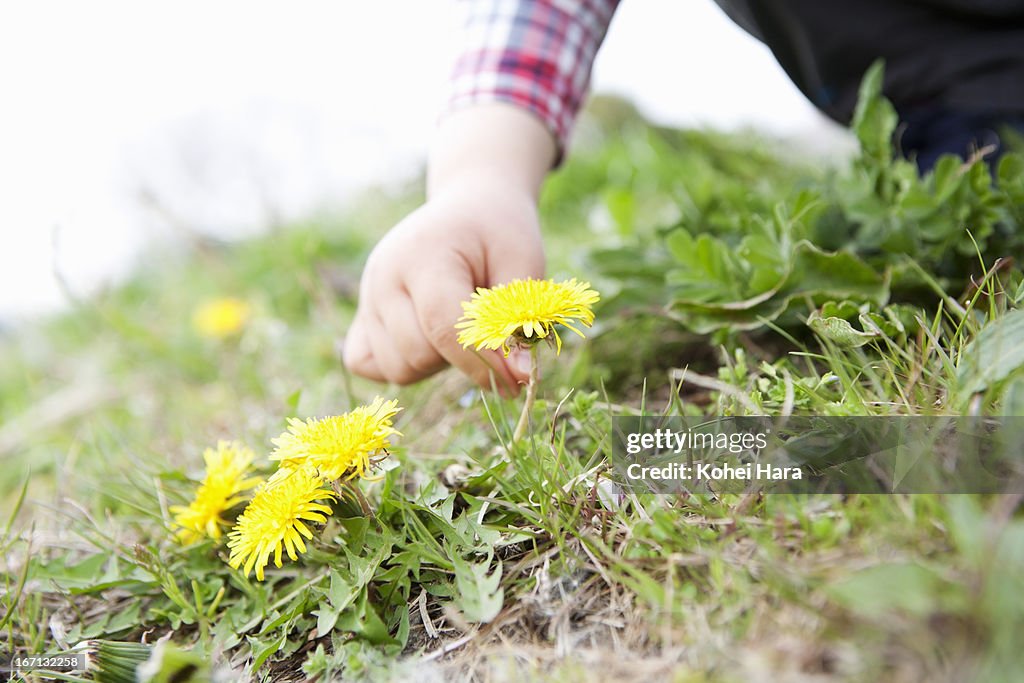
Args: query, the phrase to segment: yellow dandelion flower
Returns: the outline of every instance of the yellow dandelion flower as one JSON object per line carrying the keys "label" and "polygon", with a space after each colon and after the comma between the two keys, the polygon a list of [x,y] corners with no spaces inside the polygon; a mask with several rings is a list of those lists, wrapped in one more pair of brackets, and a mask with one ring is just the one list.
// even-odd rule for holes
{"label": "yellow dandelion flower", "polygon": [[297,553],[306,552],[306,546],[302,538],[312,539],[313,533],[304,522],[325,523],[332,510],[327,504],[315,502],[336,499],[336,493],[323,487],[324,479],[312,468],[304,467],[289,471],[286,476],[275,476],[259,488],[229,534],[228,547],[230,551],[228,562],[231,567],[237,569],[244,564],[243,573],[247,576],[255,567],[256,579],[264,581],[264,570],[273,552],[274,566],[281,567],[282,547],[293,561],[297,559]]}
{"label": "yellow dandelion flower", "polygon": [[591,306],[599,300],[599,293],[590,288],[589,282],[578,282],[575,278],[559,283],[549,280],[532,279],[516,280],[487,289],[478,287],[470,301],[462,303],[464,314],[455,327],[460,330],[457,341],[464,347],[502,349],[506,357],[510,351],[510,340],[514,345],[528,343],[553,335],[559,352],[561,348],[561,340],[554,326],[559,323],[582,337],[583,333],[572,324],[577,321],[588,327],[592,324],[594,316]]}
{"label": "yellow dandelion flower", "polygon": [[227,526],[228,522],[222,518],[224,512],[245,499],[241,493],[257,486],[261,482],[258,477],[248,476],[254,456],[253,452],[241,443],[220,441],[215,449],[207,448],[203,455],[206,465],[204,478],[188,506],[171,506],[170,511],[175,515],[174,522],[179,528],[176,534],[181,542],[190,543],[201,539],[204,535],[214,539],[222,537],[221,526]]}
{"label": "yellow dandelion flower", "polygon": [[385,401],[378,396],[370,405],[360,407],[341,415],[303,421],[295,418],[289,419],[287,431],[273,441],[276,448],[269,459],[279,461],[283,471],[303,466],[314,466],[327,481],[343,478],[364,477],[370,465],[371,457],[389,447],[391,436],[401,435],[392,425],[392,419],[400,410],[396,400]]}
{"label": "yellow dandelion flower", "polygon": [[203,336],[215,339],[223,339],[234,335],[241,331],[249,317],[249,305],[240,299],[229,297],[224,297],[211,300],[198,307],[193,315],[193,325],[197,332]]}

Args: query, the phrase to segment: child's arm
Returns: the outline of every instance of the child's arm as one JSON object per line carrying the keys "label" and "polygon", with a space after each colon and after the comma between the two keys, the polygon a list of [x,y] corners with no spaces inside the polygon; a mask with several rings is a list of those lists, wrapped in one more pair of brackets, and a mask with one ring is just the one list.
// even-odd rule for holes
{"label": "child's arm", "polygon": [[495,351],[477,355],[458,346],[454,324],[461,315],[461,305],[475,289],[544,273],[544,255],[537,214],[537,198],[544,178],[556,160],[587,85],[591,63],[617,2],[613,0],[583,0],[569,3],[559,0],[492,1],[475,3],[466,32],[468,42],[453,77],[452,111],[443,118],[429,159],[426,203],[393,228],[372,251],[361,278],[359,306],[345,343],[344,361],[351,370],[370,379],[402,383],[417,381],[452,363],[482,386],[490,387],[490,368],[500,389],[514,394],[528,373],[514,354],[508,360]]}

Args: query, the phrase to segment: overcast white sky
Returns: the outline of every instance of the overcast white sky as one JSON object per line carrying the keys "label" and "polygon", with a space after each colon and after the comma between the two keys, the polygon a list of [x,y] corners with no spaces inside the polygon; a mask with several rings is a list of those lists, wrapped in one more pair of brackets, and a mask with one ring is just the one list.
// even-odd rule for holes
{"label": "overcast white sky", "polygon": [[[272,2],[179,0],[173,3],[39,1],[0,4],[0,316],[51,310],[63,300],[52,273],[55,264],[73,288],[84,291],[130,267],[133,255],[148,242],[167,236],[153,212],[139,207],[143,189],[189,226],[230,236],[250,232],[265,222],[268,202],[287,219],[342,202],[362,185],[416,173],[425,152],[457,39],[460,9],[453,0],[412,0]],[[659,122],[732,128],[749,125],[782,135],[828,135],[828,127],[792,86],[765,48],[730,23],[710,0],[623,0],[595,67],[593,89],[628,95]]]}

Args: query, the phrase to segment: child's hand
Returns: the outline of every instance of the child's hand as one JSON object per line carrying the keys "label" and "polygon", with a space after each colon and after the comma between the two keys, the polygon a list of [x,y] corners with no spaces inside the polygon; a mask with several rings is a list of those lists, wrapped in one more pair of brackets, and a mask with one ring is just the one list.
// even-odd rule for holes
{"label": "child's hand", "polygon": [[517,278],[544,276],[544,256],[534,199],[529,194],[517,192],[496,181],[480,178],[461,181],[436,195],[391,230],[374,249],[362,275],[358,311],[345,343],[344,361],[351,370],[370,379],[406,384],[431,375],[451,363],[485,388],[491,387],[490,370],[494,371],[495,385],[512,395],[528,374],[528,368],[515,367],[516,353],[506,360],[500,352],[464,350],[456,341],[455,322],[462,316],[461,302],[469,300],[476,287],[487,287]]}
{"label": "child's hand", "polygon": [[429,165],[427,202],[392,229],[373,250],[362,275],[358,308],[344,345],[344,364],[354,372],[370,379],[406,384],[424,378],[451,363],[485,388],[490,388],[492,370],[496,386],[505,394],[516,394],[529,373],[529,355],[512,353],[506,360],[500,352],[464,350],[456,340],[455,324],[462,314],[461,302],[469,300],[476,287],[488,287],[518,278],[544,276],[544,257],[536,206],[539,187],[555,156],[555,142],[548,130],[530,114],[504,104],[481,104],[450,114],[441,127]]}

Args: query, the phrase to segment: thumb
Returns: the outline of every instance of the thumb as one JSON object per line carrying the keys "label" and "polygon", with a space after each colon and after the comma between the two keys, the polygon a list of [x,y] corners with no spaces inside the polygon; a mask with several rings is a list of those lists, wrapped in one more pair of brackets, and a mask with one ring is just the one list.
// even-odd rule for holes
{"label": "thumb", "polygon": [[532,362],[530,353],[527,349],[514,349],[504,361],[510,373],[518,382],[523,383],[527,382],[529,377]]}

